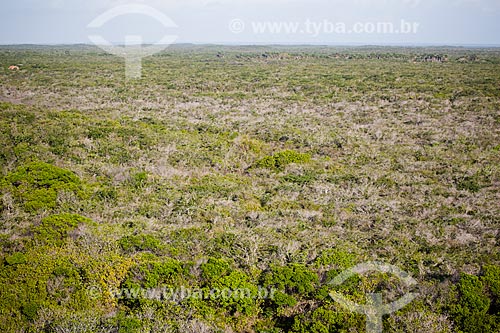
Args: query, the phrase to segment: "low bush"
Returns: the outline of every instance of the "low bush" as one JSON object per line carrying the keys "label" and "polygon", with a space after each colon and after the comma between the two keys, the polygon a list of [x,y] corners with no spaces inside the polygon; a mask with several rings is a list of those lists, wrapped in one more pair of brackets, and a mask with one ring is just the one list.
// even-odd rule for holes
{"label": "low bush", "polygon": [[283,177],[284,181],[297,184],[302,185],[308,184],[313,182],[316,180],[316,176],[314,173],[308,172],[306,173],[297,175],[295,174],[289,174]]}
{"label": "low bush", "polygon": [[82,216],[75,214],[64,213],[45,217],[42,221],[40,225],[34,228],[34,237],[35,241],[41,244],[49,244],[55,246],[60,246],[64,244],[69,232],[75,229],[80,224],[93,224],[92,220]]}
{"label": "low bush", "polygon": [[341,269],[345,269],[349,268],[355,264],[356,255],[339,249],[327,249],[320,254],[314,261],[314,266],[319,268],[320,267],[324,268],[329,267]]}
{"label": "low bush", "polygon": [[267,287],[273,287],[279,290],[284,291],[290,294],[300,294],[305,295],[315,290],[315,288],[318,282],[318,276],[304,265],[293,263],[283,267],[274,266],[267,272],[263,275],[263,284]]}
{"label": "low bush", "polygon": [[27,258],[26,257],[23,253],[17,252],[7,257],[6,256],[5,260],[8,265],[12,265],[23,264],[27,262]]}
{"label": "low bush", "polygon": [[[227,311],[231,314],[240,313],[248,316],[257,314],[258,310],[257,298],[258,292],[258,287],[250,282],[247,274],[239,270],[235,270],[227,275],[222,277],[209,286],[210,289],[217,288],[217,290],[221,291],[221,294],[211,300],[213,304]],[[227,295],[222,294],[227,290]]]}
{"label": "low bush", "polygon": [[265,168],[273,170],[281,171],[288,165],[293,163],[298,164],[308,163],[311,159],[311,155],[306,153],[302,153],[291,150],[285,150],[269,156],[264,157],[256,163],[256,166],[260,168]]}
{"label": "low bush", "polygon": [[139,251],[154,251],[162,248],[160,240],[159,240],[153,236],[149,235],[133,235],[131,236],[126,236],[120,239],[118,243],[122,250],[128,253]]}
{"label": "low bush", "polygon": [[309,313],[302,314],[295,317],[290,332],[310,333],[311,332],[316,333],[343,332],[352,331],[356,326],[360,332],[364,324],[364,320],[360,319],[360,316],[356,316],[355,314],[337,311],[323,307],[321,307]]}
{"label": "low bush", "polygon": [[228,262],[222,259],[213,258],[209,258],[208,261],[200,266],[201,270],[201,275],[205,283],[209,284],[216,281],[221,278],[225,276],[231,272],[230,266]]}
{"label": "low bush", "polygon": [[15,199],[23,205],[26,211],[31,212],[35,212],[41,210],[50,210],[57,208],[57,196],[60,191],[72,192],[81,198],[84,194],[82,183],[80,179],[72,172],[43,162],[33,162],[18,168],[3,179],[2,184],[3,189],[12,193]]}
{"label": "low bush", "polygon": [[171,285],[181,281],[185,278],[188,273],[188,264],[172,259],[168,259],[160,261],[152,260],[138,264],[130,269],[122,285],[127,288],[139,287],[148,288],[157,288],[166,285]]}
{"label": "low bush", "polygon": [[[487,286],[484,282],[485,279],[480,277],[463,273],[456,288],[456,292],[458,292],[458,301],[451,305],[450,311],[457,326],[461,332],[473,333],[474,332],[497,332],[500,328],[500,322],[497,314],[491,314],[490,309],[491,301],[486,292]],[[488,276],[487,281],[492,276]]]}

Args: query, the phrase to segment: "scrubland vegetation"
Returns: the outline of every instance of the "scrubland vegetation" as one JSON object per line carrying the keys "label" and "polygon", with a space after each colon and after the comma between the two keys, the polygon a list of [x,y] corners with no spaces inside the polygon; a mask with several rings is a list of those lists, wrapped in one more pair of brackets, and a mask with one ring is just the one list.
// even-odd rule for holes
{"label": "scrubland vegetation", "polygon": [[[500,332],[500,50],[494,49],[235,47],[199,47],[179,45],[144,60],[142,79],[125,80],[123,62],[92,47],[0,47],[0,190],[0,332],[365,332],[365,317],[342,308],[328,294],[333,289],[362,304],[368,292],[382,292],[387,303],[410,291],[419,293],[418,299],[383,320],[385,332]],[[205,291],[214,288],[245,288],[253,297],[168,300],[164,299],[115,297],[109,290],[159,287],[192,287]],[[419,284],[410,290],[390,274],[375,273],[353,278],[335,288],[327,283],[343,270],[370,260],[386,261],[411,274]],[[254,298],[261,288],[276,289],[273,299]],[[8,71],[8,65],[19,65],[20,71]]]}

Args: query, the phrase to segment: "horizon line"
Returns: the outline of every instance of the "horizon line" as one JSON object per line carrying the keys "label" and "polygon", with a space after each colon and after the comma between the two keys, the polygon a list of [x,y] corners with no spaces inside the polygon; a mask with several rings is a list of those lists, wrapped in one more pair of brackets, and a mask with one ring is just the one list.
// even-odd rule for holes
{"label": "horizon line", "polygon": [[[500,48],[500,44],[466,43],[359,43],[355,42],[337,43],[296,43],[282,42],[270,43],[248,42],[241,43],[223,42],[177,42],[179,43],[167,44],[144,43],[140,45],[175,46],[189,45],[198,46],[232,46],[236,47],[241,46],[275,46],[326,47],[409,47],[413,47],[417,48],[422,47],[430,47],[445,48],[449,47],[458,48]],[[74,43],[0,43],[0,47],[17,46],[99,46],[92,43],[82,42],[76,42]],[[113,43],[114,46],[124,46],[124,43]]]}

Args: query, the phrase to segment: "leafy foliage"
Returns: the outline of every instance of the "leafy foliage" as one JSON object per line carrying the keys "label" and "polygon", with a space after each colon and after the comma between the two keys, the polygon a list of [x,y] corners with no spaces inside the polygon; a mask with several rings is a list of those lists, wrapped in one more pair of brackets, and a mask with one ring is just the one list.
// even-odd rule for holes
{"label": "leafy foliage", "polygon": [[285,150],[263,158],[256,163],[256,166],[260,168],[266,168],[274,170],[282,170],[288,165],[293,163],[300,164],[309,162],[311,158],[311,154],[297,152],[292,150]]}
{"label": "leafy foliage", "polygon": [[360,329],[363,327],[364,321],[357,316],[352,314],[336,310],[321,307],[308,314],[295,317],[290,332],[297,332],[304,333],[309,332],[320,333],[324,333],[340,331],[347,331],[354,328]]}
{"label": "leafy foliage", "polygon": [[455,321],[463,332],[493,332],[500,329],[500,323],[498,320],[498,312],[495,316],[489,313],[491,301],[486,292],[486,287],[482,279],[477,276],[466,274],[462,274],[457,289],[459,296],[459,302],[451,306],[451,311],[454,315]]}
{"label": "leafy foliage", "polygon": [[57,246],[63,245],[65,240],[68,236],[69,232],[73,230],[81,224],[93,224],[92,220],[76,214],[62,213],[64,214],[51,215],[43,219],[40,225],[34,228],[34,237],[36,241],[42,244],[49,244]]}
{"label": "leafy foliage", "polygon": [[25,255],[24,254],[20,252],[17,252],[7,257],[6,256],[5,260],[7,264],[12,265],[22,264],[26,263],[27,259]]}
{"label": "leafy foliage", "polygon": [[[357,276],[334,288],[327,283],[345,269],[370,259],[390,262],[417,278],[419,298],[403,309],[383,318],[385,332],[499,332],[499,269],[498,231],[500,168],[499,142],[500,54],[496,49],[443,48],[242,47],[177,45],[145,60],[141,80],[123,80],[123,63],[92,46],[54,47],[21,46],[0,48],[0,63],[25,63],[18,73],[0,69],[0,143],[0,191],[0,332],[364,332],[365,316],[348,313],[330,298],[332,288],[361,304],[368,292],[383,292],[386,303],[409,291],[388,273]],[[208,296],[204,300],[161,297],[147,289],[188,287]],[[209,295],[212,289],[239,291],[224,298]],[[256,298],[265,289],[272,297]]]}
{"label": "leafy foliage", "polygon": [[126,236],[122,238],[118,241],[119,246],[127,253],[139,251],[153,251],[157,250],[161,248],[161,243],[158,239],[150,235],[146,235],[138,235]]}
{"label": "leafy foliage", "polygon": [[78,177],[70,171],[42,162],[33,162],[20,167],[13,172],[7,175],[2,182],[4,190],[11,191],[16,199],[22,202],[26,210],[30,212],[35,212],[43,209],[48,210],[57,208],[57,197],[60,192],[72,192],[81,198],[84,194],[82,183]]}
{"label": "leafy foliage", "polygon": [[318,278],[316,274],[303,265],[299,264],[290,264],[283,267],[272,267],[270,271],[265,274],[263,278],[263,284],[266,286],[272,286],[279,290],[286,291],[287,293],[298,294],[307,294],[315,290],[316,285],[318,282]]}

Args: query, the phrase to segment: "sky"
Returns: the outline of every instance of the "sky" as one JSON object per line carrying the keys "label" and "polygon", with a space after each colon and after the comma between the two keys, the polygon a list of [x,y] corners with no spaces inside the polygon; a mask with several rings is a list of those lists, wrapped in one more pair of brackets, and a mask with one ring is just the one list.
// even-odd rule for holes
{"label": "sky", "polygon": [[393,44],[418,45],[500,45],[500,0],[270,0],[155,0],[133,1],[99,0],[2,0],[2,9],[0,13],[0,44],[60,44],[93,43],[88,36],[100,36],[100,40],[115,44],[127,44],[132,40],[153,43],[164,40],[177,43],[258,44],[354,44],[377,45]]}

